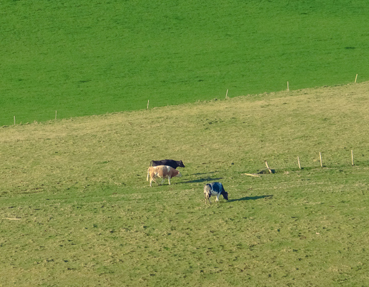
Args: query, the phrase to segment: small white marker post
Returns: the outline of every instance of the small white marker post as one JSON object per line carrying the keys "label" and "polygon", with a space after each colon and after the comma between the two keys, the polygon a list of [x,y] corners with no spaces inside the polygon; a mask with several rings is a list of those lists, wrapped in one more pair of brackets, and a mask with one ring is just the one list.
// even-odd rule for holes
{"label": "small white marker post", "polygon": [[287,81],[287,91],[289,91],[289,81]]}
{"label": "small white marker post", "polygon": [[321,167],[323,167],[322,158],[322,154],[323,153],[319,152],[320,162]]}
{"label": "small white marker post", "polygon": [[147,106],[147,110],[149,107],[149,101],[148,99]]}
{"label": "small white marker post", "polygon": [[225,99],[228,99],[228,90],[227,88]]}
{"label": "small white marker post", "polygon": [[354,154],[352,149],[351,151],[351,158],[352,166],[354,166]]}
{"label": "small white marker post", "polygon": [[358,74],[356,74],[355,81],[356,84],[357,82]]}

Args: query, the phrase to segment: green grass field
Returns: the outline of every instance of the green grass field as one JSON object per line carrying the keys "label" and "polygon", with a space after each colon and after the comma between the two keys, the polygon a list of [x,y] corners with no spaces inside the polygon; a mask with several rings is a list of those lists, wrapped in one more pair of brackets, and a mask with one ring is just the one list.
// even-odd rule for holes
{"label": "green grass field", "polygon": [[[0,129],[0,286],[367,286],[369,278],[368,193],[369,150],[368,133],[369,82],[357,84],[232,98],[144,110],[4,127]],[[181,170],[183,177],[173,179],[171,184],[147,186],[146,173],[150,160],[162,158],[182,159],[187,167]],[[229,193],[229,200],[209,205],[204,204],[203,185],[211,181],[221,181]],[[275,172],[257,178],[244,175],[265,169],[264,159]],[[319,152],[323,153],[323,167],[319,167]],[[354,153],[355,166],[351,166],[351,149]],[[297,155],[301,159],[302,169],[297,167]]]}
{"label": "green grass field", "polygon": [[0,125],[11,125],[16,116],[16,123],[38,122],[54,119],[56,110],[59,119],[112,112],[145,109],[149,99],[151,107],[167,106],[225,97],[227,89],[229,97],[285,90],[288,80],[292,90],[311,87],[339,85],[353,82],[357,73],[360,82],[369,80],[369,66],[366,60],[369,56],[369,6],[365,0],[325,1],[159,1],[72,1],[23,1],[2,0],[0,4],[0,74]]}

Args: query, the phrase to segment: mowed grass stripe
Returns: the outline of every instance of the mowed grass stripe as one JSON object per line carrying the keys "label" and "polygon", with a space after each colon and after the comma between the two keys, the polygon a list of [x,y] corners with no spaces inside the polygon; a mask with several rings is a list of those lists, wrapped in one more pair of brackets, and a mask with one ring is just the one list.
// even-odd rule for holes
{"label": "mowed grass stripe", "polygon": [[153,2],[141,1],[111,1],[107,4],[96,1],[81,1],[77,3],[67,0],[62,3],[42,1],[36,3],[24,1],[3,1],[0,6],[3,13],[0,22],[2,28],[0,54],[2,75],[0,79],[0,125],[11,125],[16,115],[16,123],[53,120],[57,110],[59,119],[112,112],[146,109],[148,99],[151,107],[173,105],[225,97],[227,89],[229,97],[285,90],[287,81],[291,90],[328,85],[346,84],[354,81],[356,73],[360,82],[368,80],[368,65],[364,62],[368,55],[368,10],[366,1],[327,1],[323,3],[292,3],[286,0],[276,2],[202,1]]}

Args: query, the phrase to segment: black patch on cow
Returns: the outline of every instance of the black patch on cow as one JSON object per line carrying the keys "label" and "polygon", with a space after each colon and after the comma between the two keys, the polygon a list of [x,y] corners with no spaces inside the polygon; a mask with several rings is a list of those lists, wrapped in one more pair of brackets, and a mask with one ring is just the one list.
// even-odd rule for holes
{"label": "black patch on cow", "polygon": [[169,166],[175,169],[178,167],[185,167],[182,160],[178,161],[173,160],[169,159],[164,159],[166,160],[157,160],[159,161],[152,160],[150,164],[152,165],[150,166],[155,166],[164,165]]}
{"label": "black patch on cow", "polygon": [[228,193],[223,189],[222,193],[220,194],[223,195],[224,199],[228,200]]}

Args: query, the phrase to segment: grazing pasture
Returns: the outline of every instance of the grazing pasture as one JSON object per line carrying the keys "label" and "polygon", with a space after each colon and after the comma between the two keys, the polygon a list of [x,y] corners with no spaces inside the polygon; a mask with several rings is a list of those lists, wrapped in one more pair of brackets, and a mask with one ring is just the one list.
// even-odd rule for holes
{"label": "grazing pasture", "polygon": [[[368,129],[369,83],[257,95],[144,110],[4,127],[0,128],[0,285],[7,286],[271,286],[365,286],[369,279],[368,221],[369,191],[369,150]],[[186,167],[171,185],[149,187],[146,180],[147,169],[153,157],[182,159]],[[222,181],[229,195],[229,200],[205,206],[203,189],[206,182]],[[258,178],[244,175],[265,169],[265,159],[275,174],[263,174]],[[351,150],[355,150],[355,165],[351,166]],[[297,167],[297,155],[301,160],[302,170]],[[323,168],[319,162],[319,152],[322,152]]]}
{"label": "grazing pasture", "polygon": [[55,110],[59,119],[81,116],[145,109],[149,99],[151,107],[167,106],[225,97],[227,92],[229,97],[285,90],[288,81],[290,90],[331,85],[353,83],[357,73],[360,82],[369,80],[369,66],[366,60],[369,56],[369,6],[366,0],[280,1],[242,1],[234,0],[172,1],[120,0],[102,1],[95,0],[33,1],[17,1],[5,0],[0,2],[0,40],[0,126],[13,124],[15,115],[17,123],[31,123],[55,119]]}

